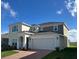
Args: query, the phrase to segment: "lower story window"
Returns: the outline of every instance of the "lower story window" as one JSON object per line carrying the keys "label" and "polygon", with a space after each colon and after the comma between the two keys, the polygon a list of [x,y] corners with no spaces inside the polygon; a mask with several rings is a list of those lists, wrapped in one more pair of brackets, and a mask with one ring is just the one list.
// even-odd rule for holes
{"label": "lower story window", "polygon": [[12,46],[16,46],[17,44],[17,39],[13,39],[12,42]]}

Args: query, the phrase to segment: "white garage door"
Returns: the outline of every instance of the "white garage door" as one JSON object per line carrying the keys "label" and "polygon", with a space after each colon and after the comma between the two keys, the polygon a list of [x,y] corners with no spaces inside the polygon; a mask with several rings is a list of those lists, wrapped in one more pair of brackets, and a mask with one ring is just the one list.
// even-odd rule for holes
{"label": "white garage door", "polygon": [[58,42],[56,38],[43,38],[37,39],[39,38],[36,38],[32,39],[30,43],[31,43],[30,47],[31,46],[30,48],[35,49],[44,49],[53,50],[58,46]]}

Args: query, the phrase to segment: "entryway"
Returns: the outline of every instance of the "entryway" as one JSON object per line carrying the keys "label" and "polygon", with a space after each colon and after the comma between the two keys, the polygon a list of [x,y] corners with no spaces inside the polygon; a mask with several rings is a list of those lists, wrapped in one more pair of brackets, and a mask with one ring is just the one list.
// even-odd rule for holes
{"label": "entryway", "polygon": [[23,37],[21,36],[19,40],[19,49],[23,49]]}

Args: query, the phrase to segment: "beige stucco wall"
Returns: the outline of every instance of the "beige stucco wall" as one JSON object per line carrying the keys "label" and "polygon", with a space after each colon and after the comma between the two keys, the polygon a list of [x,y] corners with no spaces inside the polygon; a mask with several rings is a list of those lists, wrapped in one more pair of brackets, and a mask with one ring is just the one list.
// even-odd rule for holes
{"label": "beige stucco wall", "polygon": [[19,44],[20,38],[22,35],[23,39],[23,47],[27,48],[26,47],[26,41],[27,37],[28,37],[30,36],[26,34],[21,32],[22,33],[11,33],[9,36],[9,45],[12,45],[12,39],[17,39],[17,47],[19,50]]}
{"label": "beige stucco wall", "polygon": [[63,28],[64,34],[66,37],[68,33],[68,28],[67,30],[66,26],[63,25],[64,30]]}
{"label": "beige stucco wall", "polygon": [[22,25],[22,26],[21,30],[24,31],[29,31],[30,29],[30,27],[25,25]]}
{"label": "beige stucco wall", "polygon": [[14,27],[16,25],[18,29],[18,32],[20,32],[22,27],[21,28],[21,24],[19,23],[15,24],[10,24],[9,27],[9,33],[12,32],[13,25]]}
{"label": "beige stucco wall", "polygon": [[59,39],[56,38],[59,38],[59,35],[55,33],[51,32],[44,32],[42,33],[37,33],[31,36],[32,40],[31,38],[30,44],[30,48],[33,49],[42,49],[55,50],[56,47],[60,47],[59,43]]}
{"label": "beige stucco wall", "polygon": [[60,43],[61,49],[64,48],[68,47],[68,43],[70,42],[67,42],[68,38],[67,37],[68,33],[68,29],[64,24],[63,27],[63,32],[64,34],[62,38],[60,38]]}
{"label": "beige stucco wall", "polygon": [[12,46],[12,42],[14,41],[11,40],[16,39],[17,41],[17,48],[19,48],[19,42],[20,36],[24,36],[23,35],[22,33],[10,33],[9,36],[9,45]]}
{"label": "beige stucco wall", "polygon": [[60,36],[60,48],[62,49],[67,47],[67,37],[62,36],[61,38]]}
{"label": "beige stucco wall", "polygon": [[17,26],[18,30],[18,32],[25,31],[29,31],[30,30],[30,26],[19,23],[15,23],[17,24],[13,24],[9,25],[9,32],[13,32],[12,31],[13,26]]}
{"label": "beige stucco wall", "polygon": [[9,25],[9,32],[12,32],[12,25]]}

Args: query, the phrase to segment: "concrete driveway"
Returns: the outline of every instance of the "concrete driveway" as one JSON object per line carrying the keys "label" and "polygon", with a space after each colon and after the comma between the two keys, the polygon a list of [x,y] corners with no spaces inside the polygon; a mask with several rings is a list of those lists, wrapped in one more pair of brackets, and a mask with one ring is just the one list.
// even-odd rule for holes
{"label": "concrete driveway", "polygon": [[15,54],[13,54],[13,55],[1,58],[2,59],[40,59],[52,51],[46,50],[32,50],[26,51],[22,51],[16,50],[19,52]]}

